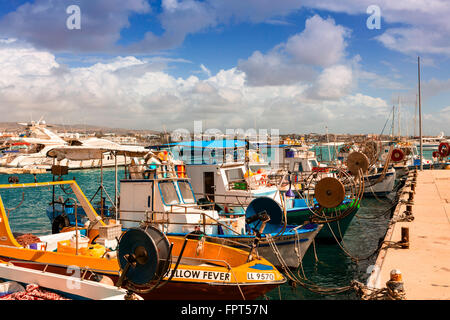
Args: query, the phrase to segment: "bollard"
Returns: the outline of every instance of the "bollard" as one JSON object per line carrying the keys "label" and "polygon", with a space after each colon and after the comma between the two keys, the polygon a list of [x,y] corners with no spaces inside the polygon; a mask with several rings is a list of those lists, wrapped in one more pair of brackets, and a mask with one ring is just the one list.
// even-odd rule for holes
{"label": "bollard", "polygon": [[393,269],[390,274],[390,280],[386,282],[386,287],[396,294],[400,294],[404,293],[404,284],[403,284],[401,271],[397,269]]}
{"label": "bollard", "polygon": [[409,201],[413,201],[414,196],[414,192],[408,192],[409,195],[408,200]]}
{"label": "bollard", "polygon": [[406,214],[408,215],[412,215],[412,205],[406,205]]}
{"label": "bollard", "polygon": [[400,281],[402,281],[402,276],[401,271],[397,269],[393,269],[392,271],[391,269],[390,276],[390,281],[402,282]]}
{"label": "bollard", "polygon": [[407,227],[402,227],[401,230],[401,240],[399,243],[401,247],[401,248],[406,249],[410,248],[409,247],[409,228]]}

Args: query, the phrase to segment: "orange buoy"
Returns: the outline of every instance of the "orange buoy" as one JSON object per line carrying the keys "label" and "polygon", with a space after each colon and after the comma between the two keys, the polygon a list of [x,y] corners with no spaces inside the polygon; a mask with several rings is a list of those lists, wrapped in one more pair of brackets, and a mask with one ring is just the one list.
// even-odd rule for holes
{"label": "orange buoy", "polygon": [[186,174],[185,167],[184,165],[178,165],[177,167],[176,165],[177,176],[180,178],[186,178]]}

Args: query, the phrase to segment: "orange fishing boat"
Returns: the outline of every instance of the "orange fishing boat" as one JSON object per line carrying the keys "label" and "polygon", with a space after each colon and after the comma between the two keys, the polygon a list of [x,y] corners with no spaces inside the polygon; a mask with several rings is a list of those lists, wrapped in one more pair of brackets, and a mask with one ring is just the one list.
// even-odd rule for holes
{"label": "orange fishing boat", "polygon": [[[5,189],[33,188],[55,186],[70,187],[75,197],[75,213],[78,205],[82,207],[88,220],[83,226],[65,227],[58,233],[40,236],[13,234],[3,202],[0,195],[0,259],[22,267],[60,274],[78,276],[90,280],[94,279],[107,283],[112,283],[137,293],[145,299],[254,299],[277,287],[286,281],[282,274],[267,260],[257,255],[251,255],[243,250],[205,241],[202,235],[191,234],[185,237],[167,237],[156,228],[150,225],[123,231],[120,224],[106,224],[98,214],[75,181],[58,181],[37,183],[0,185],[0,190]],[[117,248],[112,249],[102,245],[115,240],[118,234],[120,237]]]}

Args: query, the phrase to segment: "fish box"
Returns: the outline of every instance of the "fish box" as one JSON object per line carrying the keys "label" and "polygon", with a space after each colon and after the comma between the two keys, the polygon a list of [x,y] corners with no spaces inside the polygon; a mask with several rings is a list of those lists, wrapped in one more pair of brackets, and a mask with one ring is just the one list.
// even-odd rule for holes
{"label": "fish box", "polygon": [[99,238],[101,238],[109,240],[113,240],[117,238],[120,238],[122,231],[122,225],[120,224],[109,224],[111,225],[107,225],[101,226],[99,228]]}

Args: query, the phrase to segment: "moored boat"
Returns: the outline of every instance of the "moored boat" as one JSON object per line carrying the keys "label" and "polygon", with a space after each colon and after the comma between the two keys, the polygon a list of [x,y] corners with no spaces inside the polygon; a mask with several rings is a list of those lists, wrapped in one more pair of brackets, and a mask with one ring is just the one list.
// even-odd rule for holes
{"label": "moored boat", "polygon": [[[119,224],[107,225],[96,212],[75,181],[57,181],[26,184],[18,184],[0,185],[0,189],[10,189],[47,187],[63,185],[71,189],[78,205],[82,206],[88,220],[83,227],[74,226],[63,229],[58,233],[40,236],[12,234],[3,202],[0,196],[0,259],[21,267],[65,275],[73,273],[75,268],[88,279],[102,278],[109,279],[116,285],[125,272],[119,262],[120,248],[124,246],[122,228]],[[163,257],[166,262],[166,272],[160,274],[158,279],[150,279],[164,285],[158,285],[152,290],[141,295],[145,299],[254,299],[285,282],[285,278],[265,259],[257,255],[249,256],[248,252],[227,246],[203,241],[197,238],[173,237],[168,236],[167,241],[171,246],[170,255]],[[100,243],[114,242],[116,235],[122,235],[117,248],[108,248]],[[163,234],[155,231],[164,240]],[[143,274],[147,272],[144,267]]]}

